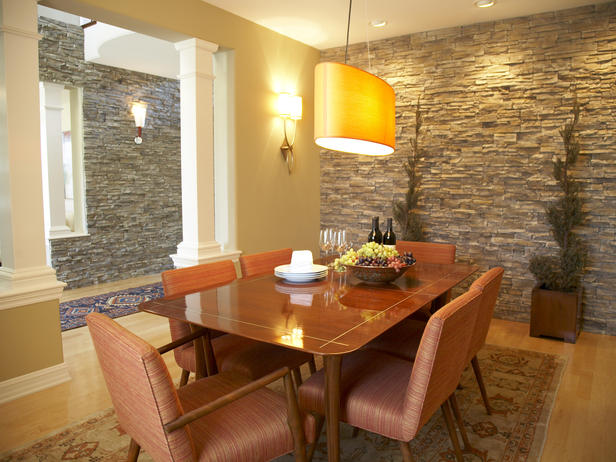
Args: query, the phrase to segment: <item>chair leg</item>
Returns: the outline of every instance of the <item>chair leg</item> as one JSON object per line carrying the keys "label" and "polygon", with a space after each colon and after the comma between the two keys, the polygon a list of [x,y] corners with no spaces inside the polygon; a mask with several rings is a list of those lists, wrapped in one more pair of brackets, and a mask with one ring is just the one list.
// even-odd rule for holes
{"label": "chair leg", "polygon": [[302,379],[301,374],[299,367],[296,367],[291,370],[295,384],[297,390],[302,383]]}
{"label": "chair leg", "polygon": [[313,357],[308,363],[309,370],[311,375],[315,373],[316,373],[316,363]]}
{"label": "chair leg", "polygon": [[324,425],[325,419],[324,415],[316,414],[314,416],[316,421],[315,430],[315,439],[308,452],[307,458],[309,462],[311,462],[321,433]]}
{"label": "chair leg", "polygon": [[492,415],[491,409],[488,398],[487,392],[483,380],[477,357],[478,356],[474,356],[471,361],[472,366],[479,386],[481,395],[488,415]]}
{"label": "chair leg", "polygon": [[135,440],[131,438],[130,442],[128,455],[127,458],[127,462],[136,462],[138,458],[140,450],[140,446],[137,444]]}
{"label": "chair leg", "polygon": [[441,407],[446,423],[447,428],[454,448],[454,452],[456,457],[457,462],[464,462],[463,457],[459,443],[451,412],[448,401],[444,401]]}
{"label": "chair leg", "polygon": [[459,428],[464,444],[464,450],[472,450],[464,424],[459,408],[455,392],[449,397],[449,401]]}
{"label": "chair leg", "polygon": [[411,453],[409,443],[407,442],[400,441],[399,443],[403,459],[403,462],[414,462],[414,459]]}
{"label": "chair leg", "polygon": [[304,428],[302,424],[297,398],[290,374],[284,374],[283,380],[287,396],[288,416],[287,420],[293,436],[295,452],[295,458],[296,462],[307,462],[306,457],[304,434]]}
{"label": "chair leg", "polygon": [[182,371],[179,387],[182,387],[186,385],[188,381],[190,373],[190,371],[183,369]]}

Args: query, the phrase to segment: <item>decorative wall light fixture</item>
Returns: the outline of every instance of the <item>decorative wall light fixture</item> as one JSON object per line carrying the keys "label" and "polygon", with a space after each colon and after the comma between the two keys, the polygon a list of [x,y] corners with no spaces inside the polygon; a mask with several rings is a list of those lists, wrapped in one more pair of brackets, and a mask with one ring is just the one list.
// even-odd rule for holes
{"label": "decorative wall light fixture", "polygon": [[[281,148],[281,153],[287,164],[289,175],[292,171],[294,166],[294,157],[293,148],[295,140],[297,120],[301,120],[302,116],[302,97],[293,95],[286,93],[280,93],[278,99],[278,114],[283,118],[284,138]],[[291,141],[289,138],[287,131],[287,124],[291,122],[292,120],[293,130]]]}
{"label": "decorative wall light fixture", "polygon": [[345,64],[332,62],[319,63],[315,68],[315,143],[325,149],[367,155],[379,156],[393,154],[395,146],[395,94],[393,88],[383,80],[372,74],[346,64],[347,60],[352,0],[350,0],[345,55]]}
{"label": "decorative wall light fixture", "polygon": [[134,139],[135,144],[141,144],[143,140],[141,139],[142,129],[145,124],[145,120],[147,108],[147,104],[141,103],[136,102],[132,103],[132,107],[131,112],[134,116],[135,124],[137,128],[137,135]]}

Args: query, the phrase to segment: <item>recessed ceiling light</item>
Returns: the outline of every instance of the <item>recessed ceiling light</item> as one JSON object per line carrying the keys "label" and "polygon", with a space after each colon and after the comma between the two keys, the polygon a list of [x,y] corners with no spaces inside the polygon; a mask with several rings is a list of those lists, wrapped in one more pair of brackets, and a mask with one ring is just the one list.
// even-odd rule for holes
{"label": "recessed ceiling light", "polygon": [[380,27],[384,27],[387,23],[385,20],[377,19],[370,21],[370,23],[369,23],[371,26],[376,28]]}
{"label": "recessed ceiling light", "polygon": [[495,0],[476,0],[475,3],[476,6],[480,8],[487,8],[492,6],[495,4]]}

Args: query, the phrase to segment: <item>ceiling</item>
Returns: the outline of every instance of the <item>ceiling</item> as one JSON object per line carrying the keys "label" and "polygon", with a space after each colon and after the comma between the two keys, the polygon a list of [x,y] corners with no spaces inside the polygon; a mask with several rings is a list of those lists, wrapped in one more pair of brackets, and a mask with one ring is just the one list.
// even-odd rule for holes
{"label": "ceiling", "polygon": [[[350,37],[350,43],[371,41],[413,33],[529,15],[592,4],[605,3],[611,0],[495,0],[495,5],[489,8],[477,8],[472,0],[354,0],[352,9]],[[202,0],[213,5],[316,48],[323,49],[345,45],[349,2],[344,0]],[[386,26],[379,28],[370,27],[369,22],[375,20],[387,20]]]}

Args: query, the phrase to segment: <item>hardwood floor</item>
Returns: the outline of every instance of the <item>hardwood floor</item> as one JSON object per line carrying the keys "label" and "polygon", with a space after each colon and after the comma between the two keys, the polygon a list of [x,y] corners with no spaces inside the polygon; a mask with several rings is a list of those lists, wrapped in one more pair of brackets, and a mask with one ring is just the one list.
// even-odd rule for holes
{"label": "hardwood floor", "polygon": [[[616,388],[616,337],[582,333],[577,343],[573,345],[554,340],[529,338],[527,324],[494,319],[486,343],[564,355],[568,360],[549,426],[542,462],[581,461],[616,461],[616,439],[613,434],[616,423],[616,405],[614,399]],[[18,447],[111,406],[87,328],[83,327],[62,333],[65,359],[72,377],[71,381],[13,401],[0,405],[0,453]],[[167,320],[147,313],[136,313],[116,320],[121,324],[154,345],[162,345],[170,340]],[[150,283],[160,279],[158,275],[65,292],[62,301]],[[175,381],[179,383],[180,371],[171,354],[165,354],[165,360]]]}

